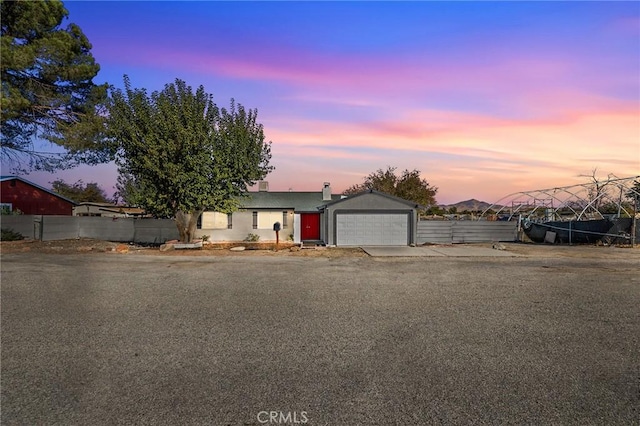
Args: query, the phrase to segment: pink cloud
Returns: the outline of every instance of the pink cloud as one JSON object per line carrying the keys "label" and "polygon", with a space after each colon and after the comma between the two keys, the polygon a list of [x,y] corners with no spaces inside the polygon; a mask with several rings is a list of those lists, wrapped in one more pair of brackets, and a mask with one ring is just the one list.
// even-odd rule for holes
{"label": "pink cloud", "polygon": [[[378,95],[432,91],[453,90],[492,94],[497,90],[512,91],[533,90],[543,82],[556,81],[565,81],[576,71],[568,60],[560,58],[537,57],[530,52],[521,56],[514,56],[513,52],[487,52],[487,58],[479,64],[469,58],[444,55],[438,58],[422,57],[416,52],[370,56],[366,55],[343,55],[309,51],[286,46],[254,46],[251,51],[225,52],[219,54],[206,51],[191,51],[164,46],[146,46],[130,43],[115,49],[105,49],[102,55],[109,61],[117,61],[137,66],[144,65],[156,68],[177,68],[235,78],[262,81],[275,81],[309,88],[320,87],[333,93],[366,91],[366,97],[374,97]],[[523,81],[529,86],[523,88]]]}
{"label": "pink cloud", "polygon": [[[293,125],[291,120],[279,124],[273,123],[268,129],[268,135],[283,157],[290,152],[294,162],[332,164],[331,160],[346,158],[362,160],[350,170],[362,176],[387,165],[396,165],[400,168],[418,168],[425,173],[425,177],[441,189],[441,194],[469,194],[476,197],[483,196],[487,199],[496,199],[510,192],[552,186],[597,167],[620,176],[628,176],[640,173],[640,114],[636,108],[622,108],[618,110],[607,110],[568,114],[561,119],[508,120],[463,113],[432,111],[415,112],[404,120],[374,124],[368,123],[332,123],[307,121]],[[349,175],[336,181],[336,186],[341,184],[345,187],[360,182]],[[347,153],[333,149],[335,145],[364,149],[364,155],[357,151]],[[317,148],[326,145],[326,150]]]}
{"label": "pink cloud", "polygon": [[[602,94],[611,87],[637,87],[637,77],[630,71],[610,77],[597,68],[588,72],[590,59],[581,55],[564,56],[558,52],[529,49],[518,52],[493,47],[474,59],[456,53],[420,56],[413,52],[383,56],[353,55],[306,51],[288,46],[253,46],[251,51],[225,52],[221,54],[173,49],[165,46],[151,49],[131,43],[111,52],[111,59],[138,66],[195,71],[206,74],[287,86],[278,95],[283,104],[277,114],[261,109],[267,139],[273,140],[274,161],[279,169],[268,179],[285,190],[294,182],[300,189],[313,190],[318,186],[314,181],[331,180],[335,189],[344,189],[375,169],[389,165],[423,170],[425,177],[441,189],[441,196],[498,198],[510,192],[554,185],[597,167],[623,176],[640,173],[640,111],[638,99],[623,100]],[[336,106],[360,108],[368,113],[355,118],[325,111]],[[313,115],[295,109],[304,104],[318,112]]]}

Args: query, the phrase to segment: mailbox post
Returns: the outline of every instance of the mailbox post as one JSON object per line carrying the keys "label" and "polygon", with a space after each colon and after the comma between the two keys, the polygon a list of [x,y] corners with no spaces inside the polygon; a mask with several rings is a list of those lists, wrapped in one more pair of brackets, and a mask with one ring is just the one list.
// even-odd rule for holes
{"label": "mailbox post", "polygon": [[281,228],[281,226],[280,222],[275,222],[273,226],[273,230],[275,231],[276,235],[276,250],[277,250],[279,242],[279,232]]}

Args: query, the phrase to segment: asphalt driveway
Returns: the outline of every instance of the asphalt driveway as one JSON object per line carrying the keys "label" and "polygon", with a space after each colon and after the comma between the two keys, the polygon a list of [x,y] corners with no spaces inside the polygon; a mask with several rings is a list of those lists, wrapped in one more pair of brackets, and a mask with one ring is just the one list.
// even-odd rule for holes
{"label": "asphalt driveway", "polygon": [[637,259],[469,258],[409,258],[177,257],[98,255],[37,255],[27,253],[1,255],[2,361],[1,370],[2,424],[177,424],[230,425],[293,424],[330,425],[447,424],[629,424],[638,423],[640,402],[639,321],[640,289]]}

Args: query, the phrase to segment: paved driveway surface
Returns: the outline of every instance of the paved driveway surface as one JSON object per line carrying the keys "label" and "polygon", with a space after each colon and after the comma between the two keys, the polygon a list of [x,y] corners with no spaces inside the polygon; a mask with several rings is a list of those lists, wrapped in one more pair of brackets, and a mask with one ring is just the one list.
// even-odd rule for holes
{"label": "paved driveway surface", "polygon": [[471,257],[516,257],[520,255],[509,251],[501,250],[485,247],[481,247],[470,245],[458,245],[454,246],[438,245],[432,246],[419,246],[415,247],[405,246],[365,246],[361,248],[370,256],[377,257]]}
{"label": "paved driveway surface", "polygon": [[[457,424],[480,423],[501,424],[638,424],[640,399],[639,324],[640,281],[636,260],[493,258],[348,258],[184,257],[9,254],[2,255],[2,424],[195,424],[222,425],[296,424],[328,425]],[[267,423],[272,410],[277,422]]]}

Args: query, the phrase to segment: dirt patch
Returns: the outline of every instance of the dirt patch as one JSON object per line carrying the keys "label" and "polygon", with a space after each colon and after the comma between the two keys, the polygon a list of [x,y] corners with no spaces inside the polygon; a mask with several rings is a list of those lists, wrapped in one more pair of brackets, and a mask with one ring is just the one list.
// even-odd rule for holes
{"label": "dirt patch", "polygon": [[0,242],[0,253],[21,253],[25,252],[44,253],[62,253],[66,254],[75,253],[107,253],[114,252],[119,243],[89,239],[60,240],[52,241],[40,241],[27,239],[18,241],[4,241]]}
{"label": "dirt patch", "polygon": [[[366,253],[359,248],[328,248],[324,247],[299,249],[301,247],[289,242],[281,243],[276,247],[275,243],[246,242],[205,244],[201,249],[185,249],[160,252],[159,247],[148,247],[112,242],[88,239],[78,239],[74,240],[38,241],[35,240],[9,241],[0,242],[0,253],[4,254],[11,253],[22,253],[26,252],[41,253],[75,254],[80,253],[93,254],[109,254],[120,255],[129,254],[175,256],[288,256],[311,257],[368,257]],[[244,247],[245,251],[230,251],[234,247]]]}
{"label": "dirt patch", "polygon": [[202,250],[207,251],[211,251],[228,250],[237,247],[244,247],[245,251],[262,250],[289,250],[293,247],[299,246],[291,242],[281,242],[276,246],[275,242],[216,242],[214,243],[204,243]]}
{"label": "dirt patch", "polygon": [[[501,243],[504,247],[506,251],[529,257],[546,258],[591,258],[614,259],[636,259],[640,260],[640,245],[634,248],[627,246],[581,245],[539,244],[532,243]],[[492,248],[493,243],[484,243],[482,244],[472,244],[476,246]]]}
{"label": "dirt patch", "polygon": [[[361,248],[337,248],[317,247],[301,248],[297,245],[289,242],[277,244],[270,242],[230,242],[228,243],[218,243],[206,244],[200,249],[189,249],[173,250],[165,252],[161,252],[157,249],[136,251],[141,254],[147,254],[169,256],[244,256],[248,257],[257,256],[286,256],[309,257],[326,257],[330,258],[341,257],[365,257],[369,256]],[[230,250],[241,246],[245,249],[241,251]]]}

